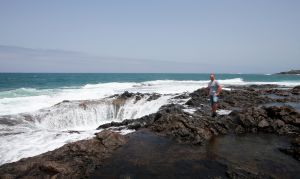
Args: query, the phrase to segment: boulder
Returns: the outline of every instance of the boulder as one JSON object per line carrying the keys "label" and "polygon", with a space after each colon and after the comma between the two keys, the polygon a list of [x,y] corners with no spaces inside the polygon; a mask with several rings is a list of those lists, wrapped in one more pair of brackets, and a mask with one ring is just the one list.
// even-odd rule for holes
{"label": "boulder", "polygon": [[300,95],[300,84],[299,86],[295,86],[291,91],[292,94],[296,95]]}
{"label": "boulder", "polygon": [[269,127],[270,125],[267,120],[263,119],[263,120],[259,122],[258,127],[263,128]]}
{"label": "boulder", "polygon": [[274,128],[280,128],[284,126],[285,124],[283,121],[278,119],[279,120],[275,120],[272,125]]}

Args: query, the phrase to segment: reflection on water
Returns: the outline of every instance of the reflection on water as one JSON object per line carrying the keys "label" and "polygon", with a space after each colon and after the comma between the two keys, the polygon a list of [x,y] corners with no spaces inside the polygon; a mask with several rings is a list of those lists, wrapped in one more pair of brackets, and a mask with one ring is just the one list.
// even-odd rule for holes
{"label": "reflection on water", "polygon": [[284,178],[290,176],[287,178],[293,178],[293,176],[300,176],[300,163],[296,160],[289,156],[282,153],[277,149],[282,148],[287,148],[290,144],[290,139],[286,137],[269,134],[248,134],[240,136],[229,135],[218,137],[208,143],[207,149],[219,159],[217,160],[221,160],[228,164],[238,167],[242,167],[246,169],[255,173],[259,172],[268,174],[273,176],[277,178]]}
{"label": "reflection on water", "polygon": [[262,173],[274,176],[276,178],[297,178],[300,174],[300,163],[291,157],[278,151],[278,147],[285,147],[289,146],[289,139],[285,137],[281,137],[273,135],[251,135],[239,136],[229,135],[220,137],[216,137],[202,146],[195,146],[180,144],[164,137],[158,136],[146,130],[132,133],[127,144],[117,150],[111,158],[107,159],[103,166],[99,166],[92,178],[151,178],[155,177],[166,178],[209,178],[216,177],[227,178],[226,172],[229,166],[245,169],[254,173]]}
{"label": "reflection on water", "polygon": [[290,96],[281,96],[274,94],[265,94],[267,95],[262,95],[273,99],[283,99],[288,97]]}

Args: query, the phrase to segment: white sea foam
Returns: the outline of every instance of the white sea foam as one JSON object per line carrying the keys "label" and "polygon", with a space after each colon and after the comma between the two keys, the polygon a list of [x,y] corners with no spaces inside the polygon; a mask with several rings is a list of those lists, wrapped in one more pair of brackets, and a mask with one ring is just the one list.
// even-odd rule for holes
{"label": "white sea foam", "polygon": [[53,150],[67,143],[89,138],[93,137],[93,135],[97,130],[92,130],[82,131],[78,134],[79,133],[71,133],[53,130],[31,130],[27,129],[27,131],[19,134],[0,136],[0,165],[5,163],[12,162],[16,161],[22,158],[34,156],[48,151]]}
{"label": "white sea foam", "polygon": [[228,115],[233,111],[231,110],[225,110],[221,109],[216,111],[219,115]]}
{"label": "white sea foam", "polygon": [[185,108],[187,109],[183,109],[183,111],[189,113],[189,114],[193,114],[198,110],[195,108]]}

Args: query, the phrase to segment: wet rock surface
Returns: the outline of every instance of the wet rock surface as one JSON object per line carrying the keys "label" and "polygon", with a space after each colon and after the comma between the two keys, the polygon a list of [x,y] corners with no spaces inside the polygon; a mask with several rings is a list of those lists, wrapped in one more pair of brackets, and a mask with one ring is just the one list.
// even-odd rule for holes
{"label": "wet rock surface", "polygon": [[89,176],[94,170],[96,166],[100,164],[105,158],[109,157],[114,150],[126,143],[127,139],[120,134],[105,130],[95,135],[97,136],[92,139],[79,141],[73,143],[67,144],[62,147],[52,151],[33,157],[22,159],[16,162],[7,164],[0,166],[0,178],[85,178]]}
{"label": "wet rock surface", "polygon": [[292,94],[296,95],[300,95],[300,86],[295,86],[297,87],[294,87],[291,91]]}
{"label": "wet rock surface", "polygon": [[[125,126],[131,129],[137,130],[143,128],[147,128],[161,135],[167,136],[175,140],[180,143],[197,144],[201,144],[215,136],[228,134],[263,133],[273,133],[279,135],[285,135],[295,137],[299,136],[300,132],[300,115],[292,106],[263,106],[264,103],[274,102],[274,99],[264,96],[264,94],[272,93],[272,90],[262,87],[257,88],[253,87],[248,87],[233,89],[230,91],[223,91],[220,96],[220,108],[232,110],[232,112],[228,115],[220,115],[215,118],[210,117],[210,107],[207,100],[207,93],[206,89],[200,89],[190,94],[190,100],[186,101],[186,106],[191,107],[196,109],[193,114],[184,111],[185,106],[177,104],[173,104],[162,106],[158,112],[135,120],[126,120],[120,123],[115,122],[99,126],[99,129],[104,128]],[[290,96],[292,89],[288,90],[284,89],[284,93],[288,92]]]}
{"label": "wet rock surface", "polygon": [[161,98],[161,94],[155,93],[134,93],[126,91],[121,94],[117,94],[109,97],[110,98],[115,98],[117,100],[126,100],[130,98],[134,98],[138,101],[139,100],[143,97],[145,96],[149,96],[148,97],[147,101],[150,101],[158,99],[160,96]]}

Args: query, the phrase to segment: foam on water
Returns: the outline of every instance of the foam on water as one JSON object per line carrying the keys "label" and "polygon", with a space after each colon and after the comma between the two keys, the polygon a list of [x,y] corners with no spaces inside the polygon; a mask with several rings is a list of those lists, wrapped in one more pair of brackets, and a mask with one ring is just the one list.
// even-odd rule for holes
{"label": "foam on water", "polygon": [[43,153],[47,151],[53,150],[67,143],[73,142],[79,140],[91,138],[96,131],[94,130],[83,131],[79,133],[71,133],[58,131],[52,130],[54,131],[48,130],[28,130],[28,131],[18,134],[11,135],[1,136],[0,141],[1,144],[0,149],[0,165],[5,163],[12,162],[16,161],[22,158],[34,156]]}
{"label": "foam on water", "polygon": [[[64,100],[79,100],[100,99],[114,94],[118,94],[123,92],[134,84],[126,83],[104,83],[106,84],[91,85],[87,85],[80,88],[68,89],[63,89],[49,90],[48,89],[46,93],[45,90],[40,90],[45,93],[41,94],[38,89],[36,95],[24,96],[10,97],[6,97],[0,98],[0,115],[14,114],[26,112],[32,112],[44,108],[52,106]],[[0,92],[0,97],[3,93],[5,92]]]}

